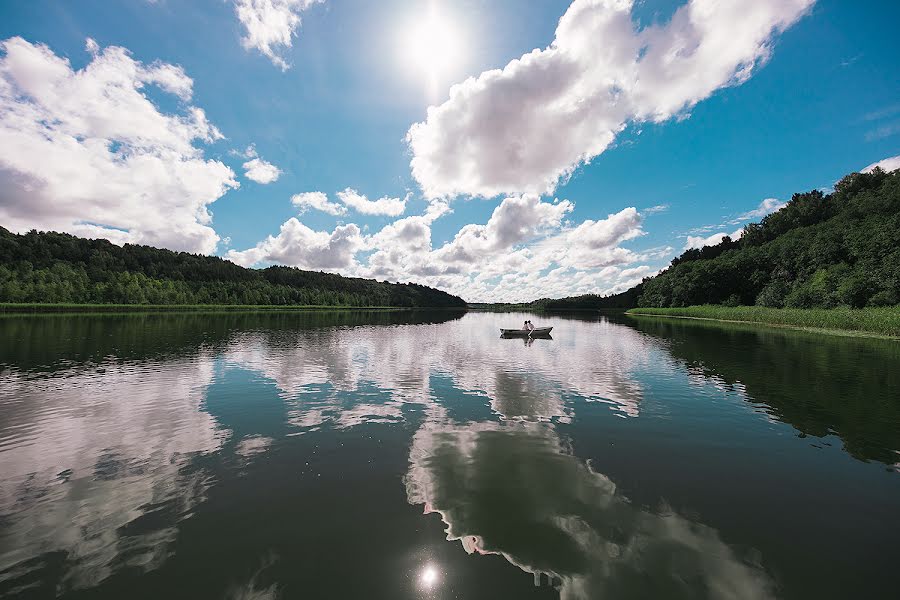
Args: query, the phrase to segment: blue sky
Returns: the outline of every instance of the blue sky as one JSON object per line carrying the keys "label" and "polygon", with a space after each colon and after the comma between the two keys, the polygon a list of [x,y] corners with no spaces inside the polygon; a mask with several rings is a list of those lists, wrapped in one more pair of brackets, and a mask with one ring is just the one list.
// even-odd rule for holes
{"label": "blue sky", "polygon": [[900,3],[884,1],[766,0],[728,3],[732,9],[707,10],[710,0],[629,2],[625,0],[420,2],[344,0],[106,1],[92,2],[7,2],[0,9],[0,208],[0,225],[16,231],[38,228],[221,255],[251,267],[276,263],[395,281],[417,281],[457,292],[469,300],[529,300],[536,297],[620,291],[661,268],[688,245],[713,241],[776,208],[794,192],[829,186],[841,176],[883,160],[900,167],[900,84],[896,68]]}

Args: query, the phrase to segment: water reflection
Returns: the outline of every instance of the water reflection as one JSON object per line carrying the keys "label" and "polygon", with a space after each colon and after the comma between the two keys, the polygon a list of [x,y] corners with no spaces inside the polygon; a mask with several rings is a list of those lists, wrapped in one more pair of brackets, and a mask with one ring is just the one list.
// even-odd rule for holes
{"label": "water reflection", "polygon": [[758,564],[739,556],[720,539],[717,531],[671,512],[659,513],[635,505],[617,491],[614,483],[571,454],[550,425],[532,423],[480,424],[457,427],[430,425],[419,430],[414,437],[406,483],[409,501],[441,514],[447,526],[447,540],[459,540],[468,553],[499,553],[542,582],[541,573],[558,584],[561,598],[656,597],[769,598],[774,592],[773,584]]}
{"label": "water reflection", "polygon": [[640,317],[628,320],[630,325],[661,340],[670,355],[699,377],[741,390],[749,401],[759,403],[777,420],[788,423],[805,435],[821,437],[836,434],[841,438],[847,451],[858,458],[892,464],[898,461],[900,446],[900,368],[900,343],[893,340],[841,338],[806,332],[789,332],[737,324],[716,324],[694,321]]}
{"label": "water reflection", "polygon": [[193,454],[217,451],[225,434],[202,408],[206,388],[213,379],[212,357],[201,354],[193,359],[141,365],[102,363],[100,369],[70,369],[39,379],[17,371],[5,373],[0,381],[0,396],[4,397],[0,438],[3,468],[0,509],[4,524],[0,530],[0,571],[42,554],[63,551],[75,568],[66,572],[62,585],[76,588],[93,586],[118,568],[153,569],[164,561],[176,533],[174,525],[140,533],[139,520],[152,514],[187,515],[200,502],[209,483],[203,471],[181,472]]}
{"label": "water reflection", "polygon": [[[459,391],[487,396],[496,414],[507,417],[527,417],[536,419],[569,418],[571,413],[564,405],[563,394],[574,394],[586,400],[603,402],[623,416],[638,416],[643,387],[633,373],[655,363],[665,354],[660,345],[630,329],[604,322],[589,329],[572,328],[564,341],[541,340],[525,355],[519,345],[486,333],[498,317],[491,315],[473,315],[446,325],[338,328],[309,331],[266,331],[238,336],[224,351],[226,363],[255,371],[274,381],[283,399],[292,403],[292,422],[308,427],[329,421],[346,428],[371,419],[400,420],[404,403],[427,404],[440,413],[440,399],[432,396],[431,377],[448,376]],[[390,401],[366,402],[366,387],[389,393]],[[340,401],[348,393],[355,393],[353,406],[342,405]]]}
{"label": "water reflection", "polygon": [[[781,420],[808,434],[839,433],[852,456],[897,463],[900,384],[896,346],[814,343],[801,336],[681,328],[651,321],[548,319],[556,338],[525,344],[496,337],[498,327],[527,318],[523,315],[375,312],[0,318],[0,380],[0,594],[52,597],[91,587],[115,598],[154,577],[150,597],[185,577],[194,561],[221,545],[240,569],[224,578],[211,568],[207,586],[183,594],[222,598],[289,597],[341,587],[341,564],[321,558],[357,546],[374,572],[405,571],[409,580],[392,588],[382,579],[367,582],[373,596],[495,596],[489,582],[506,591],[517,585],[492,562],[465,588],[462,579],[475,568],[465,557],[483,553],[544,585],[534,590],[572,598],[631,596],[763,598],[812,585],[805,574],[790,582],[798,562],[780,549],[797,543],[767,529],[768,538],[747,533],[741,525],[758,508],[749,500],[730,514],[727,502],[712,502],[726,515],[664,508],[669,498],[700,506],[727,488],[703,479],[716,474],[723,447],[743,465],[745,477],[729,485],[751,488],[775,469],[763,455],[778,442],[780,464],[811,466],[807,458],[781,440]],[[816,463],[840,488],[865,490],[870,499],[841,540],[888,540],[897,526],[874,526],[899,491],[851,463]],[[439,559],[435,548],[408,565],[413,542],[429,532],[461,543]],[[809,532],[818,527],[787,492],[776,502]],[[816,489],[815,476],[790,473],[800,491]],[[299,577],[299,564],[324,574],[318,583]],[[420,507],[444,520],[423,521]],[[383,524],[378,536],[363,533]],[[310,543],[309,531],[324,530]],[[777,577],[768,565],[783,565]]]}

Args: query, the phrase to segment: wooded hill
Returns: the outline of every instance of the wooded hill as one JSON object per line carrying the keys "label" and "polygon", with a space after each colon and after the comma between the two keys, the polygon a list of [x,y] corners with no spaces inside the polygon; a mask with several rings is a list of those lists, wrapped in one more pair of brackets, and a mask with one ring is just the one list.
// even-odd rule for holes
{"label": "wooded hill", "polygon": [[756,305],[771,307],[811,308],[890,306],[900,304],[900,169],[889,173],[876,169],[870,173],[854,173],[845,177],[827,194],[817,190],[794,195],[784,208],[746,227],[738,241],[726,237],[717,245],[688,250],[673,260],[668,268],[624,293],[608,297],[590,296],[536,301],[533,306],[551,310],[647,307],[680,307],[705,304]]}
{"label": "wooded hill", "polygon": [[262,270],[244,268],[222,258],[178,252],[139,245],[117,246],[105,240],[84,239],[66,234],[34,231],[17,236],[0,226],[0,302],[12,303],[183,304],[374,306],[411,307],[465,307],[465,302],[460,298],[436,289],[416,284],[396,284],[287,267],[270,267]]}

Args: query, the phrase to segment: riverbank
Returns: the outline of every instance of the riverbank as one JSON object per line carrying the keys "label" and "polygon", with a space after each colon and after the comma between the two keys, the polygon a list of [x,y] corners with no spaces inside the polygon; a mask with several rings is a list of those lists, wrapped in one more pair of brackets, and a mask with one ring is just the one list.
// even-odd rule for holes
{"label": "riverbank", "polygon": [[643,315],[730,322],[753,323],[778,327],[785,327],[844,335],[863,335],[883,337],[900,338],[900,306],[854,309],[845,308],[825,309],[782,309],[753,306],[730,307],[718,305],[702,305],[679,308],[630,308],[625,314],[638,316]]}
{"label": "riverbank", "polygon": [[379,306],[319,305],[236,305],[214,304],[174,304],[170,305],[148,304],[88,304],[66,303],[0,303],[0,313],[104,313],[127,312],[174,312],[197,311],[205,312],[234,311],[319,311],[371,310],[384,311],[409,310],[465,310],[461,308],[451,308]]}

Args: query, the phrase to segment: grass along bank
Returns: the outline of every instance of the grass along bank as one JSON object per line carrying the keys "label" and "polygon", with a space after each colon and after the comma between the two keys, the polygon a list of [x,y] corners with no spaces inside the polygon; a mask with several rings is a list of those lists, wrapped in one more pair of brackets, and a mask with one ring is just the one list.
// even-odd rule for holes
{"label": "grass along bank", "polygon": [[891,307],[814,309],[769,308],[756,306],[743,306],[731,307],[719,305],[700,305],[677,308],[637,308],[629,309],[626,314],[633,315],[647,315],[735,322],[744,322],[786,327],[837,332],[848,332],[881,336],[900,337],[900,306]]}

